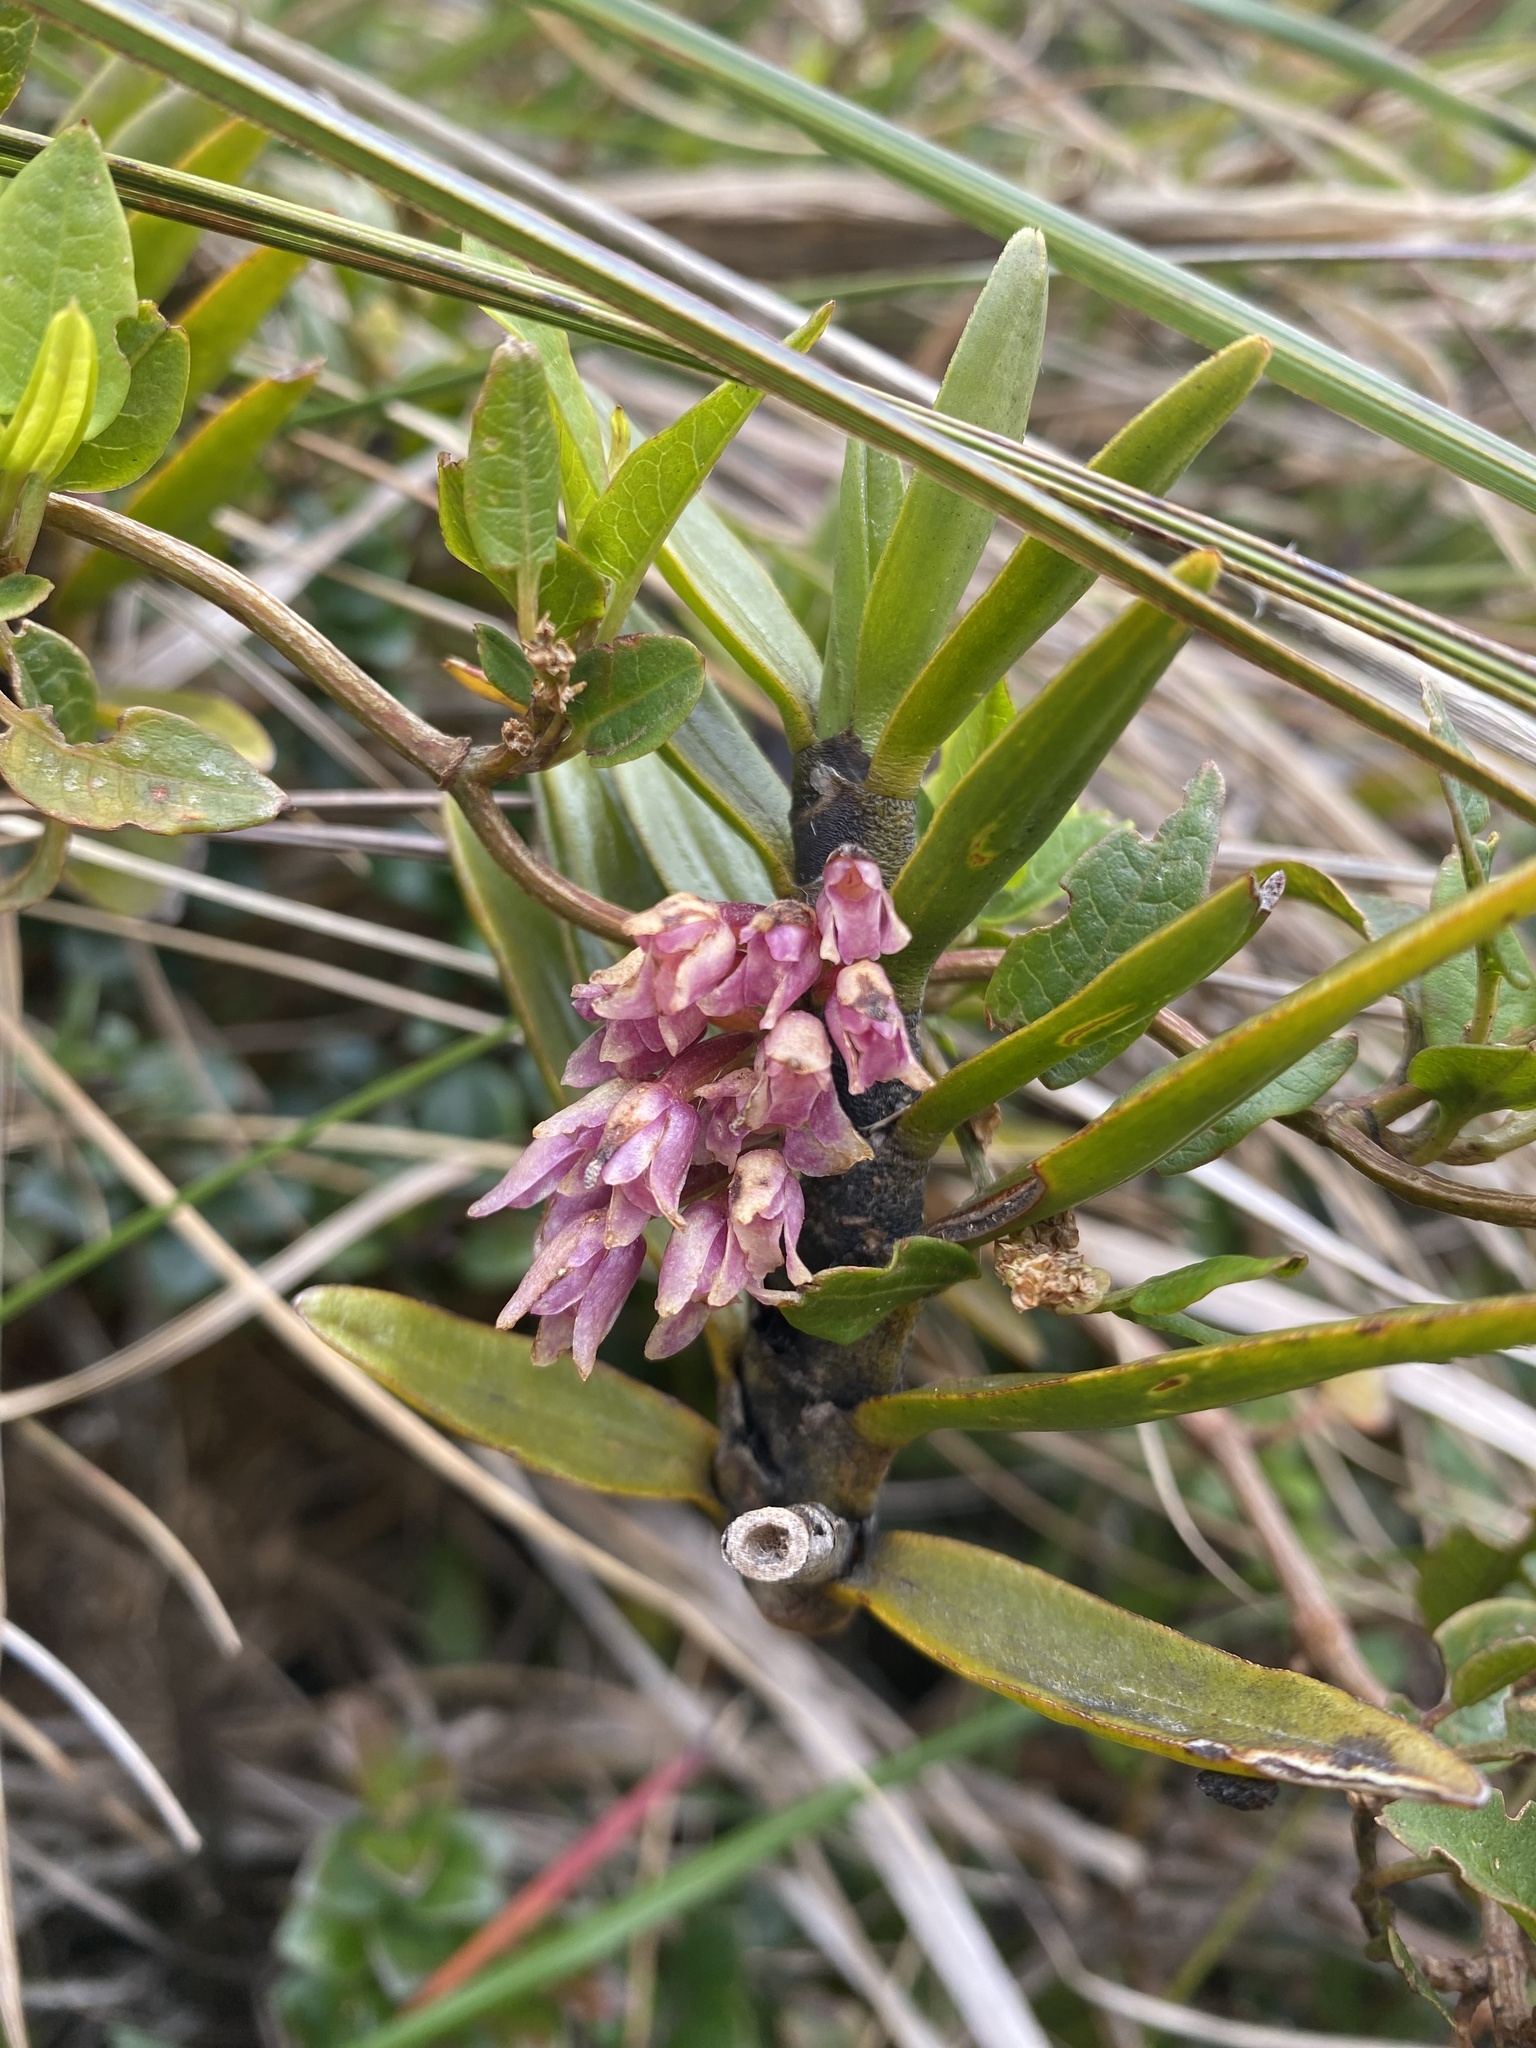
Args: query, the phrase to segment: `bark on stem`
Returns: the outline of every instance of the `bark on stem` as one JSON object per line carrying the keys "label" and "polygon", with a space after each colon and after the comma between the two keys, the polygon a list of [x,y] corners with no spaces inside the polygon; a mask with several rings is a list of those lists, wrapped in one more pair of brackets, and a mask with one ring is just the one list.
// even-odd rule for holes
{"label": "bark on stem", "polygon": [[[743,1345],[721,1387],[717,1484],[731,1516],[764,1507],[819,1502],[866,1533],[891,1454],[867,1443],[853,1428],[850,1412],[862,1399],[897,1389],[918,1306],[899,1311],[853,1345],[839,1345],[798,1332],[775,1308],[753,1303]],[[889,1120],[914,1098],[904,1084],[888,1083],[852,1097],[841,1058],[833,1060],[842,1107],[873,1148],[873,1158],[844,1175],[803,1181],[806,1211],[799,1247],[813,1272],[835,1265],[883,1265],[898,1239],[922,1231],[924,1168],[896,1147]],[[850,733],[817,743],[796,757],[791,818],[798,883],[814,888],[826,857],[840,845],[856,843],[878,861],[888,885],[913,850],[916,808],[910,801],[877,796],[863,788],[868,756]],[[849,1610],[813,1586],[753,1585],[752,1592],[773,1621],[806,1633],[828,1632],[845,1624]]]}

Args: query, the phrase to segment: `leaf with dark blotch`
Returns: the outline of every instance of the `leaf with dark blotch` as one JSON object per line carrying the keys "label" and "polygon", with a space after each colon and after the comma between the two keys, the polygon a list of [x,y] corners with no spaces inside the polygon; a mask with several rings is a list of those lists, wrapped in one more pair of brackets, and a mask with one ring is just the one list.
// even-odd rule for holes
{"label": "leaf with dark blotch", "polygon": [[1536,1672],[1536,1601],[1524,1596],[1485,1599],[1457,1610],[1435,1629],[1434,1636],[1444,1661],[1450,1699],[1457,1709],[1472,1705]]}
{"label": "leaf with dark blotch", "polygon": [[128,391],[121,409],[100,435],[80,447],[57,481],[57,488],[88,492],[114,490],[139,480],[160,458],[181,423],[188,390],[189,345],[183,329],[168,325],[151,303],[144,303],[135,321],[118,330],[131,362]]}
{"label": "leaf with dark blotch", "polygon": [[54,585],[46,578],[23,572],[0,576],[0,622],[6,622],[25,617],[51,594]]}
{"label": "leaf with dark blotch", "polygon": [[41,812],[76,825],[107,831],[129,823],[160,834],[238,830],[273,819],[287,803],[283,792],[230,748],[183,716],[137,706],[126,711],[111,737],[91,744],[70,744],[47,710],[6,710],[7,729],[0,738],[0,777]]}
{"label": "leaf with dark blotch", "polygon": [[297,1305],[311,1327],[336,1349],[406,1401],[454,1433],[508,1452],[532,1468],[604,1491],[657,1498],[690,1500],[712,1510],[716,1504],[710,1471],[717,1434],[712,1425],[684,1404],[601,1363],[584,1383],[568,1358],[546,1368],[530,1363],[531,1340],[455,1316],[421,1302],[374,1289],[321,1285],[298,1296]]}
{"label": "leaf with dark blotch", "polygon": [[1467,1527],[1453,1527],[1420,1556],[1417,1567],[1417,1599],[1426,1628],[1434,1629],[1462,1608],[1491,1598],[1518,1575],[1522,1559],[1536,1549],[1536,1522],[1521,1538],[1509,1545],[1493,1545]]}
{"label": "leaf with dark blotch", "polygon": [[839,1591],[942,1665],[1061,1721],[1186,1764],[1299,1784],[1401,1794],[1473,1807],[1488,1799],[1488,1784],[1470,1764],[1407,1723],[1298,1673],[1257,1666],[1131,1613],[1016,1560],[936,1536],[899,1531],[878,1539],[866,1564]]}
{"label": "leaf with dark blotch", "polygon": [[[909,945],[889,962],[892,982],[904,1006],[915,1001],[931,963],[980,913],[993,896],[1044,843],[1075,802],[1089,778],[1161,678],[1188,636],[1182,624],[1148,604],[1133,604],[1061,669],[978,760],[943,803],[894,884],[895,908],[914,934]],[[1177,564],[1174,573],[1197,590],[1210,590],[1219,575],[1219,559],[1200,551]]]}
{"label": "leaf with dark blotch", "polygon": [[631,761],[654,752],[676,731],[698,703],[704,684],[704,660],[692,643],[679,637],[638,633],[595,647],[579,657],[571,673],[571,684],[580,686],[580,694],[571,700],[567,711],[577,738],[591,758],[612,764]]}
{"label": "leaf with dark blotch", "polygon": [[1491,1297],[1469,1303],[1399,1309],[1147,1357],[1122,1365],[1054,1377],[1005,1375],[898,1393],[865,1401],[855,1412],[857,1427],[869,1440],[894,1448],[940,1428],[1019,1431],[1117,1428],[1268,1397],[1382,1365],[1453,1360],[1536,1342],[1536,1294]]}
{"label": "leaf with dark blotch", "polygon": [[1381,1812],[1380,1823],[1415,1856],[1445,1856],[1475,1892],[1502,1905],[1534,1940],[1536,1936],[1536,1806],[1527,1804],[1517,1819],[1508,1818],[1503,1790],[1497,1790],[1480,1813],[1459,1813],[1415,1800],[1395,1800]]}
{"label": "leaf with dark blotch", "polygon": [[1267,1120],[1302,1113],[1326,1094],[1356,1062],[1359,1041],[1352,1035],[1326,1040],[1277,1078],[1206,1129],[1157,1162],[1157,1172],[1167,1175],[1189,1171],[1224,1153]]}
{"label": "leaf with dark blotch", "polygon": [[49,710],[63,738],[72,745],[96,739],[98,726],[98,691],[93,669],[84,652],[66,637],[36,623],[29,623],[15,635],[12,644],[19,700],[26,707]]}
{"label": "leaf with dark blotch", "polygon": [[1293,1277],[1306,1268],[1306,1255],[1263,1257],[1240,1255],[1222,1255],[1199,1261],[1155,1276],[1136,1285],[1112,1291],[1097,1306],[1100,1311],[1132,1315],[1161,1316],[1178,1314],[1217,1289],[1244,1282],[1281,1277]]}
{"label": "leaf with dark blotch", "polygon": [[556,1102],[568,1099],[560,1077],[571,1052],[588,1033],[570,1005],[571,968],[564,946],[565,926],[552,912],[525,893],[493,860],[455,805],[443,806],[443,826],[458,883],[467,908],[500,969],[509,1004],[523,1026],[527,1046]]}
{"label": "leaf with dark blotch", "polygon": [[979,1268],[973,1254],[931,1238],[915,1237],[899,1240],[884,1267],[841,1266],[822,1270],[800,1293],[797,1302],[785,1304],[782,1311],[788,1321],[805,1333],[839,1344],[854,1344],[894,1311],[978,1276]]}

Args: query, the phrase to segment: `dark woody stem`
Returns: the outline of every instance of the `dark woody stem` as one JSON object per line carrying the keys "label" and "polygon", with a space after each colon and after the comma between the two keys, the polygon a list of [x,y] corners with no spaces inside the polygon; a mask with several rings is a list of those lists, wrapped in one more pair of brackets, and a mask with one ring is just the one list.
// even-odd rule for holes
{"label": "dark woody stem", "polygon": [[[751,1303],[744,1344],[722,1377],[719,1404],[721,1435],[715,1478],[731,1516],[758,1508],[816,1501],[865,1530],[891,1455],[860,1438],[850,1416],[860,1401],[898,1388],[917,1306],[899,1311],[854,1345],[841,1346],[798,1331],[774,1308]],[[873,1148],[873,1158],[843,1175],[803,1180],[806,1209],[800,1251],[813,1272],[835,1265],[883,1265],[897,1240],[922,1230],[924,1167],[895,1148],[890,1120],[914,1098],[902,1083],[884,1083],[858,1096],[849,1095],[843,1061],[833,1054],[841,1105]],[[796,758],[791,817],[798,883],[809,891],[818,882],[825,859],[840,846],[853,843],[878,860],[888,887],[915,844],[915,804],[878,795],[863,787],[868,758],[850,733],[817,743]],[[845,1624],[849,1610],[817,1587],[753,1584],[750,1590],[775,1622],[806,1633],[826,1633]]]}

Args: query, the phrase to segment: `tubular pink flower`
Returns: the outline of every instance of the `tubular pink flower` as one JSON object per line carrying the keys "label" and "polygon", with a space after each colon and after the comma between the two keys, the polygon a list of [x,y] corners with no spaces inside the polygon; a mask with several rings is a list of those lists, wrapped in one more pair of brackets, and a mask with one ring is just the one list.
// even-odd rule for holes
{"label": "tubular pink flower", "polygon": [[747,1278],[746,1260],[731,1234],[727,1192],[722,1189],[690,1205],[682,1227],[671,1237],[661,1262],[656,1299],[659,1320],[647,1340],[646,1355],[654,1359],[674,1355],[700,1334],[712,1306],[724,1306],[740,1292]]}
{"label": "tubular pink flower", "polygon": [[553,1234],[537,1253],[527,1275],[498,1318],[498,1328],[508,1329],[528,1313],[541,1318],[532,1354],[534,1364],[549,1364],[569,1348],[583,1377],[588,1377],[596,1361],[596,1348],[615,1321],[644,1263],[643,1241],[612,1249],[604,1243],[604,1212],[590,1208]]}
{"label": "tubular pink flower", "polygon": [[658,1020],[646,1018],[603,1023],[571,1054],[561,1078],[567,1086],[589,1088],[616,1077],[632,1080],[654,1078],[675,1057],[664,1041]]}
{"label": "tubular pink flower", "polygon": [[757,1076],[753,1068],[739,1068],[695,1091],[702,1113],[701,1146],[706,1158],[732,1169],[751,1133],[745,1119],[746,1105],[757,1085]]}
{"label": "tubular pink flower", "polygon": [[[602,1184],[619,1191],[634,1208],[681,1223],[679,1204],[683,1184],[692,1161],[699,1128],[699,1113],[663,1081],[651,1081],[629,1087],[610,1115],[586,1174],[600,1176]],[[619,1241],[630,1241],[627,1230]]]}
{"label": "tubular pink flower", "polygon": [[609,1117],[630,1087],[626,1081],[607,1081],[586,1096],[537,1125],[531,1143],[497,1186],[470,1207],[469,1216],[484,1217],[508,1207],[530,1207],[562,1187],[568,1194],[579,1191],[583,1168],[596,1152]]}
{"label": "tubular pink flower", "polygon": [[804,1286],[813,1276],[798,1255],[798,1236],[804,1220],[804,1195],[782,1152],[766,1149],[744,1153],[738,1162],[729,1191],[730,1236],[741,1252],[747,1269],[746,1289],[760,1300],[773,1298],[763,1290],[767,1277],[783,1264],[794,1286]]}
{"label": "tubular pink flower", "polygon": [[897,952],[907,945],[912,934],[896,914],[892,898],[885,889],[878,864],[854,846],[841,847],[824,863],[822,888],[815,909],[821,936],[820,956],[827,962],[845,965]]}
{"label": "tubular pink flower", "polygon": [[850,1092],[858,1096],[882,1081],[899,1080],[920,1091],[932,1085],[931,1079],[914,1058],[900,1011],[885,970],[867,959],[842,968],[824,1010],[826,1027],[847,1065]]}
{"label": "tubular pink flower", "polygon": [[636,940],[649,968],[656,1012],[663,1017],[696,1008],[736,967],[739,928],[750,920],[757,906],[712,903],[686,892],[678,892],[626,921],[625,930]]}
{"label": "tubular pink flower", "polygon": [[807,1012],[795,1010],[785,1015],[758,1046],[754,1088],[741,1119],[750,1131],[780,1127],[786,1132],[783,1148],[786,1160],[795,1171],[820,1176],[841,1173],[872,1156],[870,1147],[852,1126],[838,1099],[832,1072],[832,1049],[822,1023]]}
{"label": "tubular pink flower", "polygon": [[758,911],[742,933],[742,952],[736,968],[701,1004],[707,1016],[722,1018],[760,1013],[762,1029],[770,1029],[814,984],[820,971],[817,922],[809,906],[794,900],[779,900]]}

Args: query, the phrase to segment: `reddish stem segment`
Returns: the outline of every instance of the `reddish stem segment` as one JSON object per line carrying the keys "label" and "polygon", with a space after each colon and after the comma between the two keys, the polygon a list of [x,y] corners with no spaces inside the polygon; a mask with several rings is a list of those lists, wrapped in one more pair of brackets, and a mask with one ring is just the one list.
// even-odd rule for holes
{"label": "reddish stem segment", "polygon": [[648,1775],[611,1806],[565,1850],[559,1854],[474,1935],[430,1975],[405,2004],[404,2011],[431,2004],[457,1988],[534,1928],[616,1851],[656,1805],[678,1793],[700,1773],[709,1761],[709,1745],[702,1743],[689,1747]]}

